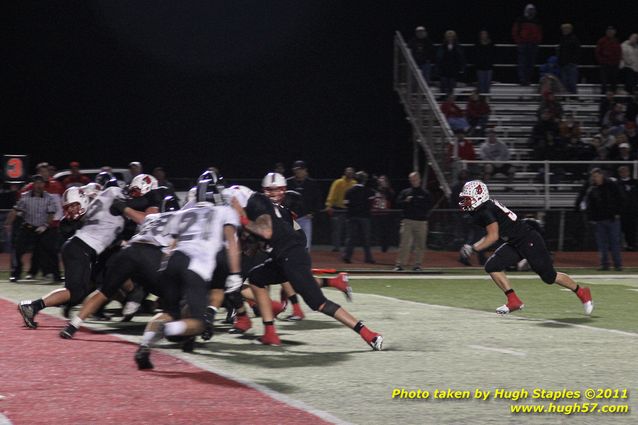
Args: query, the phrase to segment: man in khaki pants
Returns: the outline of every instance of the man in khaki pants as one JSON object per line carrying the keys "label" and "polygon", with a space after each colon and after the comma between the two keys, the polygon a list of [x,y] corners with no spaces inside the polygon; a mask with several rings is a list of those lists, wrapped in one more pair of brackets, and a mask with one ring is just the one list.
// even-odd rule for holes
{"label": "man in khaki pants", "polygon": [[418,172],[413,172],[409,174],[409,179],[411,187],[401,191],[397,199],[397,205],[403,209],[403,218],[401,222],[400,235],[400,243],[399,252],[395,266],[394,271],[402,271],[408,262],[412,246],[414,246],[415,255],[413,271],[421,271],[421,264],[427,237],[428,222],[427,220],[432,204],[429,193],[421,187],[421,178]]}

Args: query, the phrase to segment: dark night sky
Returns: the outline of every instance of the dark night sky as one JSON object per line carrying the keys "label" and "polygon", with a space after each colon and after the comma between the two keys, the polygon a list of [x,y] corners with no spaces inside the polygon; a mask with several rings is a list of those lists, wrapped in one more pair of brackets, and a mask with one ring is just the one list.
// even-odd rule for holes
{"label": "dark night sky", "polygon": [[[445,29],[456,29],[462,42],[473,42],[479,28],[488,27],[496,42],[508,42],[511,23],[521,12],[526,2],[448,1],[263,1],[128,1],[95,0],[89,1],[19,1],[3,12],[3,96],[5,111],[1,133],[0,152],[31,154],[31,164],[46,159],[62,168],[70,160],[79,160],[87,167],[104,165],[122,166],[132,160],[141,160],[148,168],[163,164],[171,175],[190,177],[212,164],[220,166],[227,177],[255,177],[263,175],[275,161],[307,160],[314,176],[326,178],[337,176],[346,164],[403,178],[411,166],[410,132],[392,87],[392,36],[397,28],[409,36],[416,25],[425,24],[437,42]],[[583,43],[594,43],[609,22],[619,27],[621,37],[638,30],[627,2],[603,2],[587,9],[575,1],[536,1],[549,43],[557,41],[559,23],[572,21]]]}

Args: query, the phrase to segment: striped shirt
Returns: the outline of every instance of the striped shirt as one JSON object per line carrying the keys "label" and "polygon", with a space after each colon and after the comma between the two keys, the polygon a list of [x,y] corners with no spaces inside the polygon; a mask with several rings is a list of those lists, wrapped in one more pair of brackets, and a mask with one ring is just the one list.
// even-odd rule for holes
{"label": "striped shirt", "polygon": [[48,224],[49,216],[55,214],[56,210],[56,205],[54,197],[50,194],[46,192],[43,192],[42,196],[33,196],[33,192],[30,191],[23,194],[14,207],[14,209],[20,213],[24,219],[26,223],[32,226],[37,227]]}

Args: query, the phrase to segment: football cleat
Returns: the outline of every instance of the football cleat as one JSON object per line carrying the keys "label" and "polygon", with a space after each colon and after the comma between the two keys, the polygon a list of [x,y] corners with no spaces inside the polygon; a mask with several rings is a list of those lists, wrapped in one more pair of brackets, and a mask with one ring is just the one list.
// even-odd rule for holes
{"label": "football cleat", "polygon": [[305,316],[304,316],[302,312],[301,314],[292,314],[286,317],[284,320],[289,321],[299,321],[303,320]]}
{"label": "football cleat", "polygon": [[287,299],[282,302],[280,302],[272,300],[272,305],[273,315],[275,318],[280,314],[286,310],[287,304]]}
{"label": "football cleat", "polygon": [[513,304],[507,303],[497,308],[496,311],[497,314],[504,315],[518,310],[522,310],[524,308],[524,304],[520,303],[521,304]]}
{"label": "football cleat", "polygon": [[64,339],[72,339],[74,335],[78,330],[78,328],[77,328],[70,323],[68,323],[63,330],[60,331],[59,336]]}
{"label": "football cleat", "polygon": [[278,335],[274,333],[264,335],[260,337],[255,341],[257,344],[273,346],[281,346],[282,344],[280,339]]}
{"label": "football cleat", "polygon": [[249,330],[252,326],[250,318],[245,314],[241,315],[237,315],[235,318],[235,321],[232,328],[227,332],[233,334],[242,334]]}
{"label": "football cleat", "polygon": [[383,346],[383,342],[384,340],[382,335],[378,334],[376,336],[372,338],[372,339],[368,344],[372,347],[373,351],[382,351]]}
{"label": "football cleat", "polygon": [[37,324],[34,320],[36,314],[32,305],[31,301],[21,301],[18,305],[18,310],[20,313],[26,326],[33,329],[37,328]]}
{"label": "football cleat", "polygon": [[134,358],[139,370],[151,369],[155,368],[153,364],[150,360],[150,347],[145,345],[141,345],[136,352]]}
{"label": "football cleat", "polygon": [[135,315],[139,310],[142,304],[135,301],[127,301],[124,306],[122,310],[122,313],[123,317],[121,321],[124,322],[130,322]]}
{"label": "football cleat", "polygon": [[189,336],[185,338],[185,339],[181,344],[181,348],[182,352],[188,353],[192,353],[194,351],[195,347],[195,341],[196,337],[194,336]]}
{"label": "football cleat", "polygon": [[208,306],[205,310],[204,317],[204,329],[201,335],[202,339],[206,341],[210,340],[214,334],[214,319],[216,314],[216,310],[212,306]]}
{"label": "football cleat", "polygon": [[579,289],[577,295],[583,304],[584,310],[586,315],[591,315],[592,311],[593,313],[594,306],[591,295],[591,291],[588,287],[584,287]]}

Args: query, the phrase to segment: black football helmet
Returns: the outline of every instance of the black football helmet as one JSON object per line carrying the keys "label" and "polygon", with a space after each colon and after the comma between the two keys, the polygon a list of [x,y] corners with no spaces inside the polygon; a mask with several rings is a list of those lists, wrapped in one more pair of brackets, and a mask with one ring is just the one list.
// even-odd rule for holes
{"label": "black football helmet", "polygon": [[176,211],[180,209],[180,206],[178,201],[176,197],[172,195],[168,195],[163,198],[163,199],[160,210],[162,213],[172,211]]}
{"label": "black football helmet", "polygon": [[223,178],[217,175],[217,173],[213,171],[205,171],[198,179],[196,193],[196,202],[209,202],[215,205],[224,205],[225,203],[221,193],[225,189]]}
{"label": "black football helmet", "polygon": [[109,187],[119,187],[117,180],[113,175],[108,172],[104,171],[96,175],[94,182],[100,185],[103,190]]}

